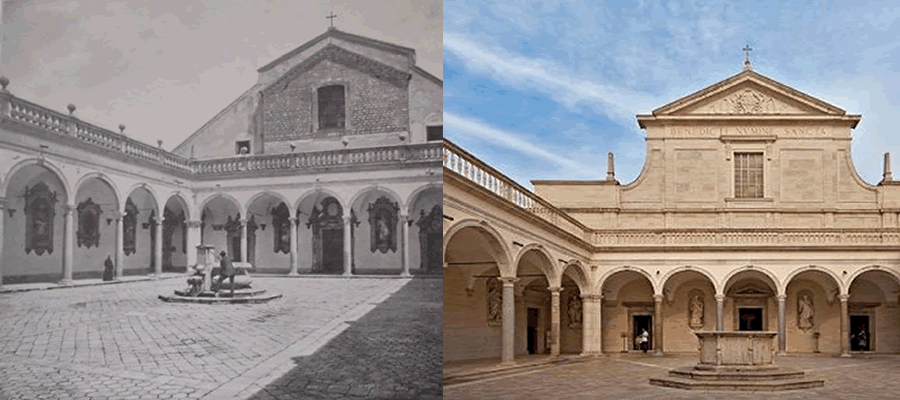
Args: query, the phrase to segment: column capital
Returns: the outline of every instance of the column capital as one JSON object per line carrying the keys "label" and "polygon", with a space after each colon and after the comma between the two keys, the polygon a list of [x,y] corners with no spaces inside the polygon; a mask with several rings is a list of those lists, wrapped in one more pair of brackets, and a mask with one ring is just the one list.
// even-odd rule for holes
{"label": "column capital", "polygon": [[849,294],[841,294],[838,296],[841,302],[847,302],[850,296]]}
{"label": "column capital", "polygon": [[716,301],[724,301],[726,296],[723,294],[716,294],[715,297]]}
{"label": "column capital", "polygon": [[582,294],[581,297],[583,300],[594,301],[599,301],[601,300],[603,296],[599,294]]}
{"label": "column capital", "polygon": [[296,225],[297,224],[299,219],[295,217],[290,217],[288,218],[292,225]]}
{"label": "column capital", "polygon": [[560,292],[564,290],[562,287],[556,286],[552,286],[548,287],[548,291],[549,291],[554,295],[559,295]]}
{"label": "column capital", "polygon": [[664,299],[664,295],[662,294],[655,294],[653,297],[655,302],[658,303],[662,302]]}
{"label": "column capital", "polygon": [[777,295],[778,302],[784,302],[786,299],[786,294],[781,294]]}
{"label": "column capital", "polygon": [[188,222],[187,220],[187,225],[191,228],[197,228],[201,227],[202,223],[202,221],[198,220],[189,220]]}
{"label": "column capital", "polygon": [[516,277],[498,277],[497,279],[502,283],[504,287],[513,287],[516,282],[520,279]]}
{"label": "column capital", "polygon": [[249,220],[245,218],[243,218],[239,219],[240,224],[241,222],[242,227],[246,225]]}
{"label": "column capital", "polygon": [[65,204],[63,207],[63,209],[66,213],[73,212],[77,210],[77,205],[69,204]]}

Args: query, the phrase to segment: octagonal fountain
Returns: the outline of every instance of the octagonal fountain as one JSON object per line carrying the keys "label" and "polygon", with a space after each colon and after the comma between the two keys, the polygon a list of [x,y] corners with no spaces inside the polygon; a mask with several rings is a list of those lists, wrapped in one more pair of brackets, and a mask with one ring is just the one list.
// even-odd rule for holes
{"label": "octagonal fountain", "polygon": [[197,257],[198,261],[195,266],[188,269],[187,287],[185,289],[175,290],[173,295],[158,295],[160,299],[167,302],[201,303],[208,304],[235,304],[264,303],[282,297],[281,294],[267,293],[265,289],[251,288],[252,280],[248,272],[253,267],[248,263],[234,263],[236,271],[233,295],[230,280],[224,280],[219,287],[213,287],[213,283],[218,280],[218,276],[213,274],[213,270],[218,264],[215,257],[215,246],[205,245],[198,245]]}
{"label": "octagonal fountain", "polygon": [[776,391],[820,387],[824,386],[824,380],[805,377],[803,371],[778,367],[775,363],[775,351],[776,347],[774,342],[777,332],[746,331],[699,331],[695,333],[699,340],[699,363],[691,367],[683,367],[670,370],[667,377],[657,378],[650,378],[650,384],[683,389],[700,390],[748,391]]}

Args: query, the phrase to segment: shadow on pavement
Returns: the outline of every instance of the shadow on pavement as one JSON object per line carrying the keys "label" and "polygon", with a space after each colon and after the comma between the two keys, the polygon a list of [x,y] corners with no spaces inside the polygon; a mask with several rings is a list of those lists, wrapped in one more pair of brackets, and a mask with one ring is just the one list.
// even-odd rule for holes
{"label": "shadow on pavement", "polygon": [[442,279],[437,276],[432,278],[417,277],[310,356],[294,358],[297,366],[249,398],[255,400],[374,398],[372,399],[440,399],[442,395]]}

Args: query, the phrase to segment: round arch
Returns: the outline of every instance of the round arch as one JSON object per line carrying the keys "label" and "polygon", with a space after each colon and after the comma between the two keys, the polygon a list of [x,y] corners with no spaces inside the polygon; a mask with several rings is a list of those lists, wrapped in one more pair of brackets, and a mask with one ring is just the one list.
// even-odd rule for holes
{"label": "round arch", "polygon": [[579,288],[579,291],[583,294],[590,294],[589,276],[587,269],[581,261],[573,259],[566,262],[559,273],[560,285],[566,272],[570,268],[574,268],[577,273],[569,275],[569,276],[576,284]]}
{"label": "round arch", "polygon": [[[128,191],[124,201],[121,202],[121,207],[119,211],[125,213],[125,204],[128,198],[132,196],[137,189],[143,189],[147,191],[156,205],[157,209],[157,213],[160,213],[164,210],[160,210],[160,198],[158,194],[154,188],[150,185],[145,183],[138,183],[131,186]],[[164,204],[162,206],[164,209]]]}
{"label": "round arch", "polygon": [[166,198],[166,202],[162,204],[164,209],[167,203],[174,198],[178,200],[181,204],[181,205],[185,212],[185,217],[187,220],[191,220],[192,210],[190,207],[190,204],[183,194],[179,191],[175,191],[168,194]]}
{"label": "round arch", "polygon": [[229,194],[225,193],[216,193],[206,198],[202,201],[198,210],[201,215],[206,206],[213,200],[218,198],[222,198],[233,203],[233,205],[240,211],[238,212],[242,211],[241,204],[236,198]]}
{"label": "round arch", "polygon": [[514,276],[509,265],[511,261],[509,248],[505,243],[502,236],[491,224],[484,220],[464,219],[450,227],[445,233],[443,237],[442,253],[445,261],[447,256],[447,247],[453,237],[460,231],[465,228],[475,228],[481,230],[494,240],[502,253],[500,258],[497,262],[499,271],[503,277],[510,277]]}
{"label": "round arch", "polygon": [[554,268],[553,259],[543,245],[534,243],[532,243],[522,247],[517,254],[512,267],[514,275],[518,275],[518,268],[523,258],[528,252],[533,251],[543,256],[546,260],[548,265],[549,271],[541,266],[537,266],[545,275],[548,281],[552,285],[558,285],[560,279],[556,272],[556,268]]}
{"label": "round arch", "polygon": [[76,184],[74,193],[77,198],[78,193],[82,186],[89,180],[95,178],[107,184],[112,191],[116,202],[116,210],[121,211],[124,207],[124,203],[121,199],[120,191],[111,179],[105,174],[101,172],[90,172],[81,177]]}
{"label": "round arch", "polygon": [[371,192],[382,191],[388,194],[393,197],[393,200],[398,201],[400,210],[405,210],[406,204],[402,202],[405,200],[400,196],[393,190],[385,186],[377,185],[372,185],[359,190],[352,197],[348,204],[352,207],[356,202]]}
{"label": "round arch", "polygon": [[316,189],[311,189],[303,193],[294,203],[291,210],[294,212],[299,209],[300,206],[304,199],[308,198],[309,196],[314,195],[318,196],[324,194],[335,198],[344,210],[348,210],[348,207],[343,199],[338,194],[331,190],[323,188],[314,188]]}
{"label": "round arch", "polygon": [[408,197],[405,202],[408,214],[410,214],[414,211],[409,208],[413,207],[419,196],[427,191],[437,189],[441,192],[443,187],[442,183],[436,182],[431,182],[415,189]]}
{"label": "round arch", "polygon": [[845,287],[840,290],[842,290],[841,294],[849,294],[849,290],[854,280],[866,272],[875,271],[881,271],[886,273],[894,277],[896,284],[900,285],[900,276],[897,272],[892,269],[884,267],[880,265],[868,265],[870,266],[865,266],[850,274],[848,278],[845,283]]}
{"label": "round arch", "polygon": [[51,171],[59,181],[65,191],[67,202],[73,201],[74,197],[71,185],[60,168],[53,163],[43,159],[34,157],[23,160],[13,165],[7,173],[5,179],[2,179],[2,192],[0,192],[0,196],[6,197],[8,187],[11,177],[25,167],[32,165],[36,165],[44,167]]}
{"label": "round arch", "polygon": [[675,268],[665,274],[660,280],[659,286],[663,290],[670,278],[679,273],[689,271],[693,271],[705,276],[711,283],[717,295],[724,293],[724,286],[720,285],[718,281],[709,271],[704,268],[691,265],[683,265]]}
{"label": "round arch", "polygon": [[269,196],[274,197],[282,201],[285,205],[289,207],[291,203],[285,196],[280,193],[276,191],[268,190],[264,190],[252,196],[244,205],[242,209],[243,215],[249,215],[249,211],[250,207],[255,201],[268,195]]}
{"label": "round arch", "polygon": [[630,266],[622,266],[610,270],[603,274],[594,286],[592,293],[602,294],[602,289],[604,284],[610,277],[619,272],[630,271],[638,273],[647,279],[653,289],[654,295],[662,294],[658,286],[657,282],[653,279],[651,274],[643,269]]}
{"label": "round arch", "polygon": [[784,289],[781,285],[781,282],[772,272],[765,268],[752,265],[747,265],[742,267],[736,268],[729,272],[724,278],[721,285],[723,293],[725,292],[728,287],[729,283],[734,277],[743,272],[750,271],[756,271],[761,273],[770,279],[772,283],[775,287],[776,295],[781,295],[785,294]]}
{"label": "round arch", "polygon": [[840,279],[836,273],[825,268],[815,265],[807,265],[795,269],[787,275],[782,284],[785,291],[793,279],[798,275],[804,272],[813,271],[821,272],[832,278],[832,279],[837,286],[840,294],[845,293],[844,282]]}

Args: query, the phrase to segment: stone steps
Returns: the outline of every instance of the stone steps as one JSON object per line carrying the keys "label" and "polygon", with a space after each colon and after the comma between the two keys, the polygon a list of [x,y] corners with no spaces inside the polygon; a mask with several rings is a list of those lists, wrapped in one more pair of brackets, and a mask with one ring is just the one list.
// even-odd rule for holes
{"label": "stone steps", "polygon": [[744,391],[755,392],[793,390],[820,387],[824,387],[824,380],[820,379],[806,378],[780,379],[768,381],[724,380],[697,380],[670,376],[662,378],[650,378],[650,384],[660,386],[691,390],[722,391]]}
{"label": "stone steps", "polygon": [[722,371],[700,370],[690,367],[673,369],[669,371],[669,376],[684,379],[691,379],[697,381],[776,381],[794,379],[802,379],[804,375],[804,371],[784,369],[775,369],[755,371]]}

